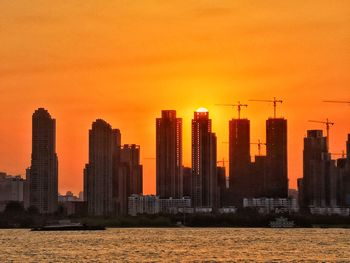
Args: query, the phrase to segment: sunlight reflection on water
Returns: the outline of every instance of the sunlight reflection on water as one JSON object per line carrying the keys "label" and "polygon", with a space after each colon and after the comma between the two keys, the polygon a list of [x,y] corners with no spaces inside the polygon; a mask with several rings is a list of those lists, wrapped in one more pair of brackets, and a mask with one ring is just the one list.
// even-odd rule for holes
{"label": "sunlight reflection on water", "polygon": [[284,261],[343,261],[350,262],[350,229],[252,229],[220,228],[146,229],[111,229],[93,232],[86,231],[80,232],[31,232],[27,230],[0,230],[0,262],[36,262],[40,261],[61,262],[75,262],[98,261],[108,262],[125,261],[137,262],[144,261],[170,262],[217,261],[273,261],[277,262]]}

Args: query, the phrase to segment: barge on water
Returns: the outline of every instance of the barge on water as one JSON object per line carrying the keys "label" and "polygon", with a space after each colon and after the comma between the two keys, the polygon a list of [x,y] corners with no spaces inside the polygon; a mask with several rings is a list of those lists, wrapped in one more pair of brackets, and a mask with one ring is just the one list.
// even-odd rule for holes
{"label": "barge on water", "polygon": [[76,224],[66,224],[50,225],[32,228],[31,231],[91,231],[103,230],[107,229],[103,226],[90,226],[83,224],[78,223]]}

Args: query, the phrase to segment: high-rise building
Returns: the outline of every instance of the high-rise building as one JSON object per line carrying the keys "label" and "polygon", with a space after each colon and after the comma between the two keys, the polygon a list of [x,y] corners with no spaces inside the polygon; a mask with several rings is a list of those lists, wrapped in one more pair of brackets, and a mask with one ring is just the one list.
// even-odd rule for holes
{"label": "high-rise building", "polygon": [[258,155],[259,156],[255,156],[255,161],[251,163],[251,168],[250,181],[251,179],[250,185],[252,192],[251,191],[251,196],[255,198],[262,197],[266,197],[267,195],[267,182],[266,178],[267,173],[266,162],[266,156],[262,156]]}
{"label": "high-rise building", "polygon": [[229,172],[229,182],[231,197],[233,204],[237,205],[241,205],[244,197],[250,196],[251,189],[249,177],[250,173],[250,121],[247,119],[232,119],[229,123],[229,165],[230,163]]}
{"label": "high-rise building", "polygon": [[203,108],[199,108],[194,114],[194,118],[192,121],[192,191],[192,202],[194,207],[211,207],[215,210],[218,206],[217,199],[218,194],[216,163],[217,165],[216,147],[217,142],[215,133],[212,133],[211,121],[209,118],[209,112]]}
{"label": "high-rise building", "polygon": [[119,162],[120,154],[121,136],[120,131],[116,129],[112,129],[111,125],[103,120],[99,119],[92,124],[92,128],[89,132],[89,162],[86,166],[84,172],[84,199],[87,203],[88,211],[89,215],[102,216],[114,215],[118,213],[118,200],[119,194],[118,190],[119,174],[119,170],[117,167]]}
{"label": "high-rise building", "polygon": [[217,166],[217,170],[218,188],[218,203],[220,207],[226,206],[227,204],[226,196],[227,196],[226,177],[226,170],[225,166]]}
{"label": "high-rise building", "polygon": [[337,193],[336,192],[338,173],[335,161],[331,160],[331,156],[328,151],[327,142],[327,137],[323,136],[322,130],[307,130],[307,136],[304,140],[303,163],[303,177],[302,181],[299,181],[299,191],[303,191],[300,195],[301,198],[300,203],[301,207],[305,208],[310,207],[332,207],[336,206]]}
{"label": "high-rise building", "polygon": [[191,197],[192,195],[192,168],[188,167],[183,167],[183,196],[186,197]]}
{"label": "high-rise building", "polygon": [[267,197],[280,198],[288,198],[288,179],[287,156],[287,120],[283,118],[271,118],[266,121],[266,149],[267,157],[266,155],[267,166],[266,187],[267,185],[266,193]]}
{"label": "high-rise building", "polygon": [[156,119],[156,187],[157,195],[161,198],[181,198],[183,194],[182,159],[182,119],[176,117],[176,110],[162,110],[162,117]]}
{"label": "high-rise building", "polygon": [[347,156],[347,163],[349,171],[350,169],[350,134],[348,134],[347,144],[347,148],[346,146],[347,150],[346,149]]}
{"label": "high-rise building", "polygon": [[348,139],[346,143],[347,153],[346,159],[345,156],[344,156],[336,161],[339,174],[338,182],[337,197],[337,203],[339,206],[346,207],[350,207],[350,134],[348,134]]}
{"label": "high-rise building", "polygon": [[56,121],[52,118],[48,111],[43,108],[39,108],[34,113],[32,117],[32,151],[30,172],[29,193],[29,205],[37,208],[40,213],[53,213],[57,210],[58,196],[58,160],[56,152]]}
{"label": "high-rise building", "polygon": [[142,194],[143,192],[143,171],[142,166],[140,163],[140,147],[139,145],[131,144],[123,144],[125,145],[121,147],[120,156],[120,162],[126,165],[127,167],[128,173],[127,178],[128,184],[127,197],[131,196],[133,194]]}

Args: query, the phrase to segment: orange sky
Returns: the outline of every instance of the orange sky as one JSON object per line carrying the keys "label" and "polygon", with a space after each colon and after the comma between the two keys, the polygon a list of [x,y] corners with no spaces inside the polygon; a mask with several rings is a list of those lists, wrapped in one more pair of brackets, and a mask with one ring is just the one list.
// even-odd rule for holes
{"label": "orange sky", "polygon": [[[161,109],[175,109],[184,120],[184,165],[190,165],[190,123],[194,110],[201,106],[208,108],[213,122],[213,130],[218,135],[218,159],[228,158],[228,146],[220,142],[228,141],[228,120],[236,114],[230,108],[216,107],[215,103],[234,103],[239,100],[246,103],[248,99],[269,99],[275,96],[285,101],[278,109],[278,114],[288,118],[289,140],[289,174],[291,187],[296,187],[296,178],[302,176],[302,141],[307,129],[322,128],[319,124],[307,123],[308,119],[321,119],[329,118],[336,123],[331,132],[331,152],[340,152],[345,149],[346,134],[350,132],[349,114],[350,107],[346,105],[321,103],[322,99],[350,99],[350,1],[296,0],[290,1],[174,0],[169,1],[149,0],[145,1],[133,0],[104,1],[78,0],[47,1],[43,0],[18,1],[0,1],[0,170],[13,174],[23,174],[26,167],[30,165],[31,142],[31,114],[38,107],[46,107],[57,120],[57,149],[59,160],[59,184],[61,193],[71,190],[76,193],[82,189],[82,169],[87,160],[88,131],[94,119],[103,118],[122,132],[122,143],[140,143],[143,157],[155,157],[155,118],[160,116]],[[251,119],[251,141],[265,140],[265,119],[272,115],[272,108],[269,104],[252,103],[241,113]],[[144,159],[144,193],[153,193],[155,189],[155,161]],[[258,150],[253,145],[252,154]]]}

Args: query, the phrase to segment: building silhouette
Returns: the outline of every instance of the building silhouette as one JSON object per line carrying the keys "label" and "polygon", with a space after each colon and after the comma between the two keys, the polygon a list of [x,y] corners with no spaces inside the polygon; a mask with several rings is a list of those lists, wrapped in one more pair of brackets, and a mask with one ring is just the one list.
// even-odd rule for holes
{"label": "building silhouette", "polygon": [[191,197],[192,195],[192,168],[190,167],[183,167],[183,196],[186,197]]}
{"label": "building silhouette", "polygon": [[264,197],[268,196],[267,189],[267,173],[268,171],[266,166],[267,166],[266,156],[257,155],[259,156],[255,156],[255,161],[251,163],[250,185],[252,191],[251,196],[252,197]]}
{"label": "building silhouette", "polygon": [[192,202],[194,207],[210,207],[216,209],[218,205],[217,200],[218,193],[216,163],[217,165],[216,147],[217,142],[215,133],[212,133],[211,121],[209,118],[209,112],[205,109],[198,109],[194,114],[194,118],[192,121],[192,196]]}
{"label": "building silhouette", "polygon": [[38,209],[40,213],[48,214],[56,212],[58,200],[58,160],[56,152],[56,121],[51,116],[48,111],[43,108],[39,108],[34,113],[32,117],[32,145],[31,166],[28,172],[29,178],[29,205]]}
{"label": "building silhouette", "polygon": [[266,196],[273,198],[288,198],[288,177],[287,154],[287,120],[283,118],[269,118],[266,122],[266,162],[267,167],[266,182]]}
{"label": "building silhouette", "polygon": [[86,200],[89,215],[102,216],[116,215],[118,212],[118,201],[120,193],[118,188],[119,178],[119,170],[118,166],[120,155],[121,136],[120,131],[116,129],[112,129],[111,125],[103,120],[99,119],[92,123],[92,127],[89,131],[89,161],[84,170],[84,200]]}
{"label": "building silhouette", "polygon": [[350,207],[350,152],[349,154],[350,146],[350,134],[348,134],[348,138],[346,144],[347,154],[346,156],[344,155],[336,160],[337,172],[337,177],[338,175],[336,194],[337,192],[337,205],[341,207]]}
{"label": "building silhouette", "polygon": [[176,110],[162,110],[162,117],[156,119],[156,189],[157,195],[161,198],[181,198],[183,195],[183,186],[182,163],[182,119],[176,117]]}
{"label": "building silhouette", "polygon": [[346,148],[347,150],[346,149],[347,157],[347,165],[350,170],[350,134],[348,134],[348,136]]}
{"label": "building silhouette", "polygon": [[125,144],[121,147],[120,156],[120,162],[125,165],[127,166],[128,172],[128,197],[132,195],[133,194],[142,194],[143,192],[143,168],[141,164],[140,163],[140,147],[139,145],[131,144]]}
{"label": "building silhouette", "polygon": [[347,150],[346,163],[344,166],[344,170],[342,174],[343,174],[342,179],[341,185],[343,186],[341,193],[341,203],[342,205],[350,207],[350,134],[348,134],[348,137],[346,147]]}
{"label": "building silhouette", "polygon": [[307,130],[307,136],[304,140],[303,163],[303,179],[298,181],[299,189],[301,193],[300,198],[300,206],[305,209],[311,207],[335,207],[337,204],[337,189],[338,173],[335,161],[331,160],[331,156],[328,150],[327,141],[327,137],[324,137],[322,130]]}
{"label": "building silhouette", "polygon": [[218,183],[217,181],[218,189],[218,193],[217,202],[219,205],[219,207],[223,207],[227,205],[227,196],[226,177],[226,170],[225,166],[217,166],[217,177]]}
{"label": "building silhouette", "polygon": [[251,192],[250,182],[249,178],[250,174],[250,121],[247,119],[233,119],[229,121],[229,186],[231,195],[231,199],[234,205],[242,206],[243,197],[248,197]]}
{"label": "building silhouette", "polygon": [[26,180],[24,179],[19,175],[14,176],[6,174],[7,173],[1,172],[0,173],[0,212],[3,212],[5,209],[7,204],[14,201],[19,202],[24,205],[25,199],[26,198],[25,194],[25,190]]}

